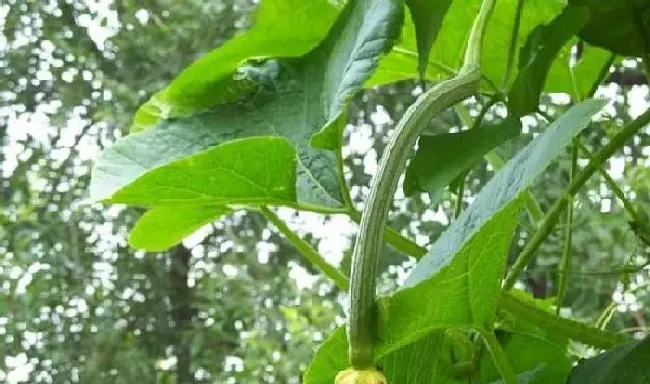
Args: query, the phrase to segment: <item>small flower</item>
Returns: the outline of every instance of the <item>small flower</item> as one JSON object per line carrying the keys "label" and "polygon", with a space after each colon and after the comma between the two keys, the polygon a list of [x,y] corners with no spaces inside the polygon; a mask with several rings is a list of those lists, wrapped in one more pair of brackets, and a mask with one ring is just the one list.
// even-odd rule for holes
{"label": "small flower", "polygon": [[374,369],[361,370],[357,370],[353,368],[349,368],[345,370],[338,373],[335,380],[335,384],[388,384],[386,379],[384,375],[380,372]]}

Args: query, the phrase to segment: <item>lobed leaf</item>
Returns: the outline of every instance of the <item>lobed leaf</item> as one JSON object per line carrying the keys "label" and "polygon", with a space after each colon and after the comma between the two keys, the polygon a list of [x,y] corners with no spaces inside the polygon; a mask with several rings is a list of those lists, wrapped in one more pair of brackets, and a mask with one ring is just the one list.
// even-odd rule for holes
{"label": "lobed leaf", "polygon": [[299,57],[309,52],[319,44],[332,26],[340,11],[331,2],[324,0],[303,1],[299,0],[263,0],[260,5],[254,26],[247,31],[226,42],[220,47],[197,60],[179,74],[167,87],[156,94],[137,110],[131,132],[137,132],[152,127],[161,119],[191,114],[216,105],[233,101],[253,87],[247,72],[236,72],[241,65],[252,59],[279,57]]}
{"label": "lobed leaf", "polygon": [[[234,140],[185,158],[171,162],[167,166],[155,169],[143,175],[111,197],[108,202],[147,206],[175,204],[214,205],[243,204],[283,204],[295,202],[296,160],[296,150],[286,139],[271,137],[254,137],[246,139]],[[256,159],[264,161],[250,161]]]}
{"label": "lobed leaf", "polygon": [[[192,116],[170,119],[161,123],[155,128],[126,137],[105,151],[95,167],[90,189],[92,200],[106,199],[154,168],[164,166],[172,161],[236,138],[264,135],[273,135],[289,139],[297,148],[299,165],[297,177],[298,199],[300,203],[337,208],[344,206],[335,153],[310,146],[311,136],[326,127],[336,126],[350,97],[372,73],[382,55],[390,49],[399,32],[403,17],[404,6],[401,0],[385,1],[357,0],[347,5],[327,37],[317,48],[301,59],[271,62],[259,69],[262,80],[255,92],[241,101],[220,105],[209,111]],[[258,155],[247,159],[248,163],[263,160]]]}

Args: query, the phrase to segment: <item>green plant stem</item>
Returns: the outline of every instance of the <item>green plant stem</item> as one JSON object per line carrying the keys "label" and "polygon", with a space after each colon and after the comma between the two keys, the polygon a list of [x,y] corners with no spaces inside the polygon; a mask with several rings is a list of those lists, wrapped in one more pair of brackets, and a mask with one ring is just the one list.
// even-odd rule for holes
{"label": "green plant stem", "polygon": [[518,383],[515,371],[510,363],[506,354],[493,331],[484,330],[480,332],[485,342],[487,348],[491,355],[495,365],[502,377],[504,382],[507,384],[516,384]]}
{"label": "green plant stem", "polygon": [[[417,259],[419,259],[426,254],[427,249],[418,245],[413,241],[403,236],[393,228],[387,227],[385,230],[384,237],[385,241],[401,252]],[[352,207],[342,208],[330,208],[305,204],[285,204],[284,206],[298,210],[326,214],[347,214],[355,223],[360,223],[361,218],[361,214]]]}
{"label": "green plant stem", "polygon": [[523,6],[524,4],[524,0],[518,0],[516,10],[512,31],[507,53],[507,57],[505,71],[501,86],[502,89],[506,89],[510,81],[510,78],[513,72],[515,55],[517,51],[517,41],[518,43],[520,25]]}
{"label": "green plant stem", "polygon": [[[403,236],[397,231],[389,226],[386,226],[384,233],[384,238],[385,242],[391,245],[397,250],[418,260],[427,253],[427,249],[418,245],[412,240]],[[361,222],[361,213],[353,209],[347,213],[354,222],[359,223]]]}
{"label": "green plant stem", "polygon": [[266,207],[261,207],[260,212],[276,227],[307,260],[319,269],[336,284],[339,289],[346,291],[349,289],[349,282],[346,276],[333,266],[328,263],[318,252],[311,247],[311,245],[302,239],[295,233],[273,212]]}
{"label": "green plant stem", "polygon": [[[640,39],[644,42],[643,53],[641,57],[643,62],[645,72],[648,82],[650,82],[650,41],[647,40],[646,35],[644,21],[641,12],[632,12],[633,16],[633,20],[630,21],[636,33]],[[634,5],[631,0],[627,0],[629,7],[633,10],[635,9]]]}
{"label": "green plant stem", "polygon": [[463,199],[465,188],[465,178],[468,176],[465,174],[463,174],[458,186],[457,193],[456,206],[455,204],[454,217],[457,218],[461,214],[463,207]]}
{"label": "green plant stem", "polygon": [[[342,131],[339,134],[339,144],[336,153],[338,168],[338,173],[339,183],[341,187],[341,193],[345,204],[348,209],[352,209],[354,206],[347,183],[345,178],[342,149]],[[345,117],[339,117],[342,119]]]}
{"label": "green plant stem", "polygon": [[580,150],[597,166],[597,170],[617,197],[621,202],[625,210],[630,216],[632,220],[638,223],[643,223],[642,218],[633,206],[631,202],[627,198],[622,190],[609,174],[604,168],[601,163],[597,161],[592,153],[582,143],[578,143]]}
{"label": "green plant stem", "polygon": [[614,313],[617,306],[616,302],[612,302],[605,308],[599,317],[596,322],[595,327],[602,330],[606,329],[613,316]]}
{"label": "green plant stem", "polygon": [[600,71],[589,92],[587,98],[591,98],[594,96],[600,85],[602,83],[609,73],[609,71],[616,57],[616,55],[612,52],[607,62],[603,66]]}
{"label": "green plant stem", "polygon": [[567,198],[574,195],[584,186],[587,181],[598,169],[597,164],[601,164],[615,153],[630,138],[646,125],[650,122],[650,108],[648,110],[627,125],[618,133],[593,157],[595,161],[591,161],[585,168],[575,179],[565,191],[562,198],[558,199],[545,216],[538,229],[519,256],[513,265],[505,279],[503,288],[506,290],[512,288],[520,274],[533,258],[538,248],[550,233],[556,224],[561,214],[567,206],[568,201]]}
{"label": "green plant stem", "polygon": [[[566,216],[567,224],[565,230],[565,241],[562,256],[559,267],[560,274],[558,288],[556,310],[559,316],[566,292],[568,281],[569,273],[571,266],[571,256],[573,224],[573,210],[574,212],[573,196],[569,196],[567,200],[568,207]],[[579,138],[573,140],[571,161],[570,182],[573,182],[576,176],[577,170],[577,165]]]}
{"label": "green plant stem", "polygon": [[376,271],[389,209],[401,174],[417,138],[428,121],[445,109],[478,92],[481,80],[480,63],[480,49],[488,20],[492,12],[495,0],[484,0],[469,37],[464,64],[456,76],[439,83],[421,95],[407,110],[397,125],[380,161],[377,173],[372,179],[370,192],[362,215],[359,232],[352,256],[350,296],[350,308],[348,320],[349,358],[353,369],[366,369],[374,367],[373,335],[374,331],[374,306],[376,290]]}
{"label": "green plant stem", "polygon": [[533,323],[538,327],[552,334],[563,336],[582,343],[605,349],[611,348],[619,344],[626,342],[627,338],[621,334],[603,330],[569,319],[559,317],[524,300],[520,299],[508,292],[502,292],[499,304],[499,308],[514,315],[519,319]]}

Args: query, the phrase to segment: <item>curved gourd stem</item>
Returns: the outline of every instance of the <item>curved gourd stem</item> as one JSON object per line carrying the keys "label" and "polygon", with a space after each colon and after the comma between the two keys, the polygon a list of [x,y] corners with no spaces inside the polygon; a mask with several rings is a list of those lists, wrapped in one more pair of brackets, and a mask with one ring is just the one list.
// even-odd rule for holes
{"label": "curved gourd stem", "polygon": [[373,341],[374,321],[374,308],[377,265],[389,208],[397,186],[399,178],[405,166],[409,154],[422,130],[432,118],[447,108],[478,92],[481,79],[480,65],[481,47],[486,26],[494,6],[495,0],[484,0],[472,28],[468,42],[464,65],[455,77],[442,81],[420,96],[407,110],[397,125],[380,161],[377,173],[372,180],[370,193],[363,211],[359,232],[352,257],[350,296],[350,311],[348,322],[349,356],[352,367],[356,369],[366,369],[374,367]]}

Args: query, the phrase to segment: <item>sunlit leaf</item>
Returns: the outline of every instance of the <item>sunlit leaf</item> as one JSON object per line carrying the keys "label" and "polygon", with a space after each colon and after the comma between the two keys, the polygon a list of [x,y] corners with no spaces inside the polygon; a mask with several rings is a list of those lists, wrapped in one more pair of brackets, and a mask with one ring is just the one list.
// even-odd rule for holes
{"label": "sunlit leaf", "polygon": [[331,2],[322,0],[304,2],[300,0],[263,0],[260,5],[254,26],[196,61],[177,76],[167,87],[156,94],[138,110],[135,116],[132,132],[140,131],[155,125],[158,120],[176,116],[187,115],[220,104],[236,100],[243,92],[252,89],[250,74],[246,71],[236,72],[247,60],[272,57],[299,57],[307,53],[319,44],[333,24],[340,11]]}
{"label": "sunlit leaf", "polygon": [[144,213],[142,217],[137,221],[129,236],[129,244],[135,248],[155,252],[164,251],[179,243],[186,237],[206,224],[215,220],[219,217],[230,212],[225,206],[203,205],[169,204],[156,206]]}
{"label": "sunlit leaf", "polygon": [[[228,142],[210,149],[185,158],[174,161],[164,167],[155,169],[138,178],[132,183],[114,194],[109,201],[115,203],[148,206],[171,204],[217,205],[238,204],[285,204],[295,202],[296,154],[294,147],[285,139],[273,137],[252,137]],[[261,161],[250,161],[257,158]]]}
{"label": "sunlit leaf", "polygon": [[[347,5],[324,42],[316,49],[301,59],[267,63],[260,71],[261,80],[255,92],[242,101],[220,105],[204,113],[164,121],[155,128],[126,137],[105,151],[95,167],[91,188],[91,199],[107,198],[153,168],[163,166],[171,161],[235,138],[262,135],[273,135],[288,138],[297,147],[299,165],[297,178],[298,200],[304,204],[338,208],[344,205],[335,154],[330,151],[313,148],[310,144],[311,136],[327,126],[336,126],[350,97],[373,72],[381,56],[391,48],[402,24],[404,6],[402,1],[380,1],[358,0]],[[255,156],[245,160],[249,163],[264,160]],[[327,148],[329,143],[320,143]]]}

